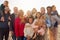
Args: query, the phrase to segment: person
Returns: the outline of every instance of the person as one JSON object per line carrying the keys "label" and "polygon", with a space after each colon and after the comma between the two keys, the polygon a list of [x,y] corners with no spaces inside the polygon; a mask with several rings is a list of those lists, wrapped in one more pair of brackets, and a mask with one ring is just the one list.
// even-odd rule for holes
{"label": "person", "polygon": [[56,21],[60,19],[57,11],[55,5],[53,5],[52,8],[52,14],[53,18],[56,18],[53,20],[53,24],[54,28],[53,27],[54,39],[56,40],[57,32],[57,28],[59,23],[60,22]]}
{"label": "person", "polygon": [[24,33],[24,34],[27,39],[25,40],[32,40],[32,37],[34,32],[32,27],[33,25],[32,26],[33,21],[33,17],[29,17],[28,21],[29,19],[29,22],[25,24]]}
{"label": "person", "polygon": [[[46,30],[46,25],[45,18],[46,20],[45,16],[41,16],[40,20],[39,21],[40,23],[38,24],[40,24],[38,28],[38,37],[41,37],[40,38],[40,40],[45,40],[45,36]],[[39,39],[39,38],[38,38],[38,39]]]}
{"label": "person", "polygon": [[9,2],[8,1],[4,1],[4,2],[5,3],[1,4],[0,9],[3,13],[4,11],[5,6],[6,7],[10,7],[8,6]]}
{"label": "person", "polygon": [[48,32],[47,30],[48,35],[51,35],[47,37],[50,37],[46,39],[49,40],[47,39],[51,40],[54,40],[53,31],[53,19],[51,14],[52,10],[51,6],[48,6],[47,9],[46,20],[47,28]]}
{"label": "person", "polygon": [[32,11],[32,15],[34,19],[35,19],[37,11],[36,8],[33,8]]}
{"label": "person", "polygon": [[26,22],[28,22],[29,17],[32,17],[31,11],[29,9],[27,12],[26,18]]}
{"label": "person", "polygon": [[[34,33],[33,40],[44,40],[44,37],[46,25],[45,20],[45,16],[41,16],[41,13],[39,12],[37,12],[37,17],[33,23],[34,27],[33,25]],[[43,27],[43,25],[44,25],[44,26]],[[41,28],[41,26],[42,26],[42,27]]]}
{"label": "person", "polygon": [[15,6],[13,10],[15,11],[11,14],[11,18],[12,22],[11,20],[12,24],[11,22],[12,26],[12,31],[11,29],[12,33],[12,36],[13,40],[16,40],[15,32],[14,29],[15,31],[14,26],[15,25],[14,22],[15,20],[18,16],[18,8],[16,7]]}
{"label": "person", "polygon": [[56,15],[59,16],[57,10],[56,11],[56,6],[54,5],[52,5],[52,15]]}
{"label": "person", "polygon": [[52,12],[51,6],[48,6],[47,9],[46,20],[47,27],[51,27],[51,10]]}
{"label": "person", "polygon": [[9,7],[5,7],[4,10],[4,15],[0,17],[0,40],[3,40],[5,35],[5,40],[8,40],[9,34],[9,30],[11,27],[10,23],[11,21],[10,14]]}
{"label": "person", "polygon": [[[52,8],[52,16],[56,17],[55,18],[55,22],[54,27],[58,27],[56,26],[60,23],[58,22],[59,20],[60,19],[57,11],[55,5],[53,5]],[[58,21],[57,22],[57,20],[58,20]]]}
{"label": "person", "polygon": [[45,15],[45,8],[43,7],[42,6],[40,10],[41,14],[41,15]]}
{"label": "person", "polygon": [[23,15],[24,15],[24,14],[23,10],[19,10],[18,12],[18,16],[15,20],[15,26],[14,24],[15,28],[14,26],[15,30],[15,33],[17,40],[24,40],[24,31],[25,23],[25,19]]}
{"label": "person", "polygon": [[36,22],[36,26],[38,24],[37,20],[38,22],[41,16],[40,12],[37,12],[36,17],[36,18],[33,23],[34,26]]}
{"label": "person", "polygon": [[33,23],[33,27],[34,33],[32,39],[34,40],[38,40],[37,37],[37,33],[39,24],[39,20],[41,15],[39,11],[38,13],[37,11],[36,18]]}

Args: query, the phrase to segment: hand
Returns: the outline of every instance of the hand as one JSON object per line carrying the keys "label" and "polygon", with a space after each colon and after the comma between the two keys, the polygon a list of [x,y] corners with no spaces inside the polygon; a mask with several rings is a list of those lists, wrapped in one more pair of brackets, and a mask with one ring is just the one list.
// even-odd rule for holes
{"label": "hand", "polygon": [[4,17],[1,17],[1,21],[5,22],[4,21]]}
{"label": "hand", "polygon": [[30,36],[27,35],[27,39],[30,39]]}
{"label": "hand", "polygon": [[9,15],[8,19],[11,20],[10,16]]}
{"label": "hand", "polygon": [[10,26],[10,22],[8,22],[9,28]]}
{"label": "hand", "polygon": [[8,32],[10,33],[10,37],[11,36],[13,35],[13,31]]}

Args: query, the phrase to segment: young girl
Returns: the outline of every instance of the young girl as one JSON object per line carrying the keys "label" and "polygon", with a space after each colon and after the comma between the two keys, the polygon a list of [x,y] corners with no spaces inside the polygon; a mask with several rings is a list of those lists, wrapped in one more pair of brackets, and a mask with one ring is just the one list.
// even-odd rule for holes
{"label": "young girl", "polygon": [[32,16],[31,18],[30,16],[28,22],[29,20],[29,22],[25,24],[24,32],[24,36],[28,39],[26,40],[31,40],[32,37],[34,32],[32,27],[33,25],[32,26],[33,20]]}

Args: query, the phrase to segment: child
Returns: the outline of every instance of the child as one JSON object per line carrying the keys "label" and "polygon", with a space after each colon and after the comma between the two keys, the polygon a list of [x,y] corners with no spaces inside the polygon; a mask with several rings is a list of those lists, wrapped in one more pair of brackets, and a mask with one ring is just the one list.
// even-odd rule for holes
{"label": "child", "polygon": [[29,22],[25,24],[24,32],[24,36],[28,39],[26,40],[30,40],[32,37],[34,32],[32,27],[33,19],[32,17],[29,17],[29,21],[28,19]]}

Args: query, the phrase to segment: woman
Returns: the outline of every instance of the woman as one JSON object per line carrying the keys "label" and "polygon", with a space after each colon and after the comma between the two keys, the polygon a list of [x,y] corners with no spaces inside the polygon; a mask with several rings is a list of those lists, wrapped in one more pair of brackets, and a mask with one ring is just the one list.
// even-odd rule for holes
{"label": "woman", "polygon": [[30,16],[28,22],[29,20],[29,22],[25,24],[24,33],[24,34],[27,39],[27,40],[31,40],[32,37],[34,32],[32,27],[33,25],[32,26],[33,20],[32,16],[31,18]]}
{"label": "woman", "polygon": [[5,7],[4,10],[4,14],[5,15],[1,16],[0,23],[0,40],[3,40],[4,35],[5,36],[5,40],[8,40],[9,34],[9,29],[11,25],[10,24],[11,19],[10,16],[10,12],[8,7]]}
{"label": "woman", "polygon": [[[57,30],[59,23],[59,18],[60,20],[58,13],[56,9],[56,6],[54,4],[52,7],[52,16],[53,20],[52,18],[52,24],[54,28],[53,29],[54,36],[54,40],[58,39],[56,38],[57,34]],[[54,18],[55,18],[55,19],[54,20]]]}
{"label": "woman", "polygon": [[40,38],[40,40],[45,40],[45,37],[46,33],[45,35],[46,29],[46,25],[45,18],[46,20],[45,16],[41,16],[39,22],[38,33],[40,35],[38,35]]}
{"label": "woman", "polygon": [[35,31],[34,35],[36,35],[32,38],[35,40],[44,40],[45,31],[46,27],[45,18],[45,16],[41,16],[40,12],[37,12],[37,17],[34,22],[34,33]]}
{"label": "woman", "polygon": [[[33,23],[33,26],[37,20],[39,20],[41,15],[40,12],[37,12],[36,14],[36,18]],[[37,23],[36,22],[36,24],[37,24]]]}
{"label": "woman", "polygon": [[[4,12],[4,8],[7,7],[9,7],[9,2],[8,1],[4,1],[4,2],[5,3],[1,4],[0,9],[3,13]],[[2,13],[2,15],[3,15],[3,14]]]}
{"label": "woman", "polygon": [[24,40],[24,31],[25,23],[25,19],[23,15],[24,15],[24,14],[23,10],[19,10],[18,13],[19,14],[17,18],[15,20],[15,32],[17,39],[18,40]]}
{"label": "woman", "polygon": [[40,16],[41,16],[40,12],[37,12],[36,17],[36,18],[33,23],[33,26],[34,34],[32,38],[33,40],[37,40],[37,33],[39,24]]}

